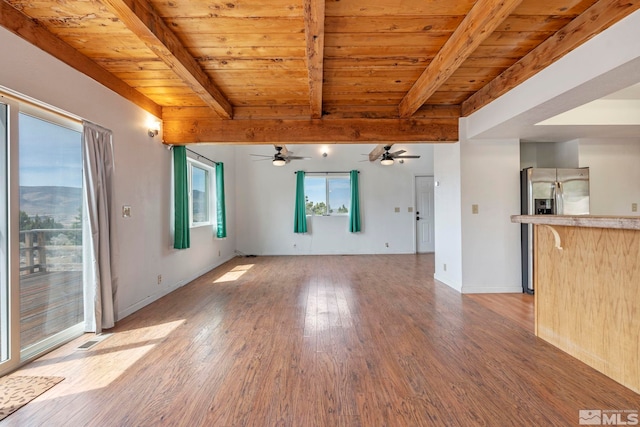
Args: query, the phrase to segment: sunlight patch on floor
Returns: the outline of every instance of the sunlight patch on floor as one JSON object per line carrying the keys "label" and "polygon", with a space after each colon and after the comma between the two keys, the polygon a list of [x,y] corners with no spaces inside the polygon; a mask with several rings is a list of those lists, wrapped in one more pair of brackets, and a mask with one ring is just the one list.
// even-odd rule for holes
{"label": "sunlight patch on floor", "polygon": [[245,265],[239,265],[235,267],[214,281],[213,283],[220,283],[236,281],[241,277],[249,270],[255,265],[253,264],[247,264]]}
{"label": "sunlight patch on floor", "polygon": [[[31,368],[27,368],[20,371],[20,375],[53,375],[64,376],[65,380],[57,386],[59,392],[52,395],[57,398],[107,387],[122,374],[140,360],[177,328],[186,321],[182,319],[166,323],[137,329],[113,333],[108,340],[101,342],[87,351],[74,353],[82,357],[75,356],[63,358],[58,361],[54,358],[43,358]],[[46,395],[40,397],[46,400]]]}

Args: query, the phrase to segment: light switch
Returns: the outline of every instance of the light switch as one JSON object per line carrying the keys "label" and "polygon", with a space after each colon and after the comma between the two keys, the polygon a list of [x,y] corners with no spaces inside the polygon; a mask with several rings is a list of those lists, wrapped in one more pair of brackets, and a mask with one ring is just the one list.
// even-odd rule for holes
{"label": "light switch", "polygon": [[638,210],[638,204],[636,203],[632,203],[632,207],[631,208],[632,212],[637,212]]}
{"label": "light switch", "polygon": [[472,204],[472,214],[478,214],[479,212],[479,208],[477,204]]}
{"label": "light switch", "polygon": [[410,213],[414,212],[413,211],[413,207],[408,207],[407,211]]}
{"label": "light switch", "polygon": [[399,207],[395,207],[394,211],[396,212],[394,213],[399,213],[400,212],[400,208]]}

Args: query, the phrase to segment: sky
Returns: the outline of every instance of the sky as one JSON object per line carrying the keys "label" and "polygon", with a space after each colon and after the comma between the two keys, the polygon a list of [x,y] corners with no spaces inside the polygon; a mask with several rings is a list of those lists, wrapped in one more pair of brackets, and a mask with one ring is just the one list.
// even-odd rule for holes
{"label": "sky", "polygon": [[81,133],[20,113],[19,120],[19,177],[21,186],[60,186],[82,188],[82,156]]}

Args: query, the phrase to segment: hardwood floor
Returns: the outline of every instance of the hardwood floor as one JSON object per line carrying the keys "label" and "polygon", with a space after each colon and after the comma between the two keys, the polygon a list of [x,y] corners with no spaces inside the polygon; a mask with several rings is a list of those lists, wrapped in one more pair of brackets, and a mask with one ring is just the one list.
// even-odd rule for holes
{"label": "hardwood floor", "polygon": [[498,310],[488,308],[487,302],[460,294],[433,280],[433,255],[388,255],[376,256],[257,257],[235,259],[119,322],[111,336],[88,351],[74,350],[93,336],[87,335],[24,367],[13,375],[60,375],[67,379],[3,421],[11,426],[419,426],[525,425],[550,426],[578,425],[580,409],[640,410],[640,396],[534,336],[516,313],[531,301],[512,299]]}

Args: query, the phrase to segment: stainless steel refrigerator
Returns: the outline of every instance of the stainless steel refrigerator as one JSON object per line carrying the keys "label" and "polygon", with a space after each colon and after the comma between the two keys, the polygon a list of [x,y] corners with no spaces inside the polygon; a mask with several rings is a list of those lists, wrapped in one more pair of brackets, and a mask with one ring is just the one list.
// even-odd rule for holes
{"label": "stainless steel refrigerator", "polygon": [[[589,214],[590,205],[589,198],[589,168],[566,169],[562,168],[526,168],[521,171],[521,213],[531,215],[584,215]],[[521,232],[522,250],[522,285],[524,293],[534,293],[533,280],[533,226],[529,224],[522,224]]]}

